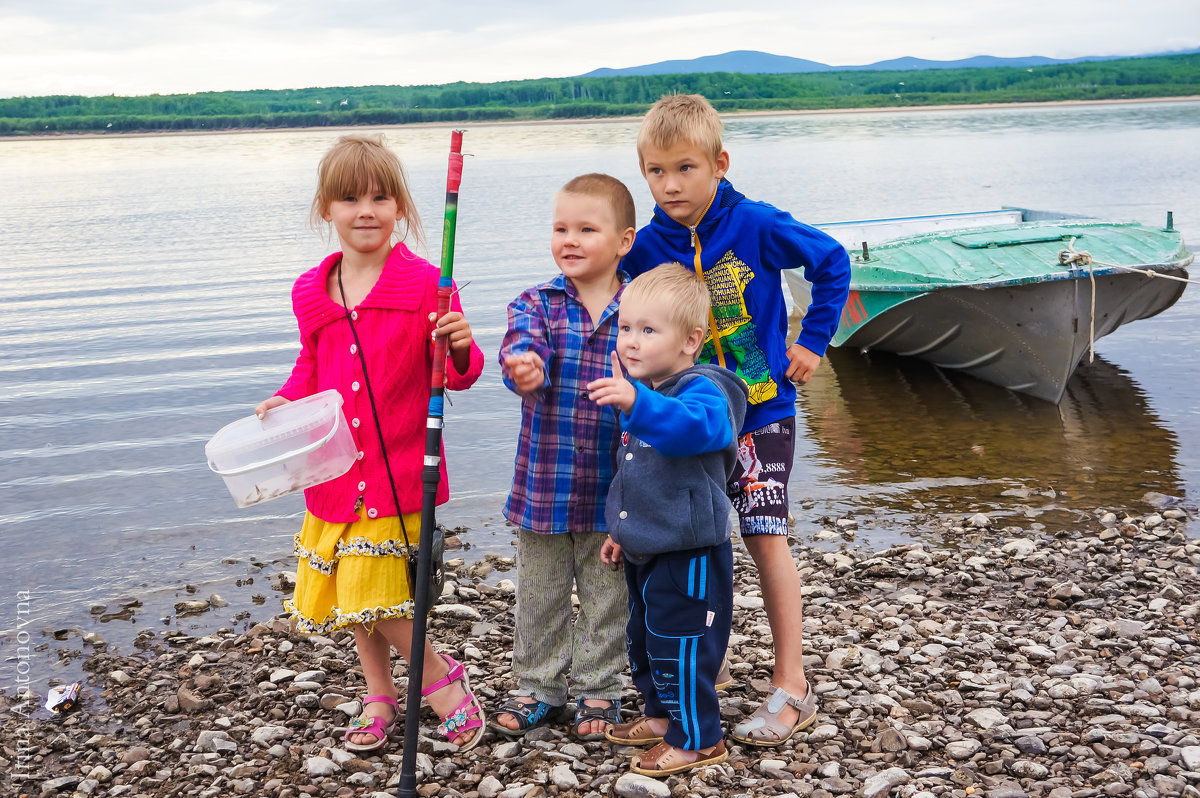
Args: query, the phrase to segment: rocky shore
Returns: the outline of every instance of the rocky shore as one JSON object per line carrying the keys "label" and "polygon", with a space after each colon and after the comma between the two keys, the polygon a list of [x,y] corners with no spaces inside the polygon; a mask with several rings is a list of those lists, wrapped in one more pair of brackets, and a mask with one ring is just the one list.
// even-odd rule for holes
{"label": "rocky shore", "polygon": [[[982,515],[945,522],[923,541],[876,551],[795,545],[805,586],[806,671],[819,700],[818,722],[778,749],[733,746],[727,763],[658,782],[627,773],[632,749],[574,741],[564,723],[538,729],[516,742],[491,733],[475,751],[455,756],[442,744],[424,739],[418,759],[420,795],[477,798],[541,798],[545,796],[828,796],[1151,798],[1200,795],[1200,542],[1188,535],[1186,510],[1168,509],[1141,518],[1104,511],[1057,536],[996,523]],[[61,717],[36,714],[11,693],[0,697],[0,796],[268,796],[272,797],[394,795],[400,767],[401,730],[386,753],[360,758],[339,749],[340,729],[356,711],[362,684],[350,634],[308,638],[295,634],[286,620],[275,616],[244,631],[220,630],[197,639],[178,629],[142,632],[128,656],[90,648],[80,709]],[[452,581],[432,614],[431,631],[439,646],[467,664],[477,693],[490,710],[511,690],[512,584],[484,577],[511,561],[491,556],[478,562],[452,561]],[[766,689],[771,665],[769,630],[745,549],[734,546],[739,555],[731,662],[736,684],[723,694],[722,712],[730,725],[756,705]],[[852,538],[854,519],[829,519],[826,537]],[[424,709],[422,732],[431,731],[435,718]]]}

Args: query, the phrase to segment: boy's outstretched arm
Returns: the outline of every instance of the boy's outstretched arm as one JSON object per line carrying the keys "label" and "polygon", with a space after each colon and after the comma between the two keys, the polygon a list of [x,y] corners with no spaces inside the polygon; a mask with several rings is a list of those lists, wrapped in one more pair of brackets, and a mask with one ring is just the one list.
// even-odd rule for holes
{"label": "boy's outstretched arm", "polygon": [[722,449],[733,443],[736,426],[731,422],[729,401],[719,388],[708,379],[695,379],[688,382],[675,396],[665,396],[644,386],[638,386],[637,401],[627,420],[623,419],[623,426],[667,457],[679,457],[701,454]]}
{"label": "boy's outstretched arm", "polygon": [[503,382],[509,389],[520,395],[540,401],[543,389],[550,387],[547,367],[555,353],[550,343],[548,325],[534,289],[529,289],[508,305],[508,328],[501,345],[499,356]]}

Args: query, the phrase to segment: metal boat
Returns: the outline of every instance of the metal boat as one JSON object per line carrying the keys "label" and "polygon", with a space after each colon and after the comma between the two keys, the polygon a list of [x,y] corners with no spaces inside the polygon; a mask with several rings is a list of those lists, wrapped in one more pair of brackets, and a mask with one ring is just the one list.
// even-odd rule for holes
{"label": "metal boat", "polygon": [[[1157,315],[1181,297],[1193,258],[1170,216],[1162,227],[1011,208],[994,211],[883,219],[815,225],[840,241],[852,255],[852,288],[831,345],[867,351],[876,349],[915,357],[1057,404],[1073,372],[1098,339],[1128,322]],[[798,308],[808,307],[808,287],[800,273],[784,271]]]}

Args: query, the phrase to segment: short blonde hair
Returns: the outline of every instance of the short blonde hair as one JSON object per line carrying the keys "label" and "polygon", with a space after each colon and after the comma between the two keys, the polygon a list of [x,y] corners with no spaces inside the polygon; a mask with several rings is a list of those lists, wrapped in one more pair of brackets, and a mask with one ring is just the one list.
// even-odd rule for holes
{"label": "short blonde hair", "polygon": [[387,145],[382,134],[352,134],[343,136],[328,150],[319,163],[317,187],[310,211],[310,223],[319,229],[334,201],[348,196],[361,196],[373,188],[396,201],[403,226],[398,226],[400,241],[412,234],[419,242],[423,237],[419,215],[407,185],[407,177],[399,158]]}
{"label": "short blonde hair", "polygon": [[638,162],[644,165],[644,148],[668,149],[683,141],[698,147],[709,156],[712,162],[716,162],[723,148],[722,139],[723,124],[717,112],[704,96],[694,94],[663,95],[647,112],[640,126],[637,137]]}
{"label": "short blonde hair", "polygon": [[652,306],[668,308],[668,320],[683,336],[687,335],[697,328],[706,329],[711,303],[707,287],[695,272],[677,263],[664,263],[634,278],[626,287],[622,295],[622,301],[632,299]]}
{"label": "short blonde hair", "polygon": [[616,178],[600,173],[589,173],[573,178],[560,189],[560,193],[579,195],[598,198],[607,202],[611,209],[619,232],[631,227],[636,228],[636,211],[633,198],[625,184]]}

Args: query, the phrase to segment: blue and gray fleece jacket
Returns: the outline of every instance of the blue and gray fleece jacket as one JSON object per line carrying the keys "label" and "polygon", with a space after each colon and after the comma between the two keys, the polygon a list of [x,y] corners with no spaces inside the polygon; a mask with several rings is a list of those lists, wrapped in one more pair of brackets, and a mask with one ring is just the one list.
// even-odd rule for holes
{"label": "blue and gray fleece jacket", "polygon": [[664,381],[657,390],[636,382],[637,397],[630,414],[620,413],[620,434],[615,476],[610,488],[605,510],[609,534],[630,561],[641,565],[659,554],[717,545],[729,539],[731,531],[730,502],[725,489],[736,462],[738,432],[741,428],[747,408],[747,387],[732,371],[708,364],[697,364]]}

